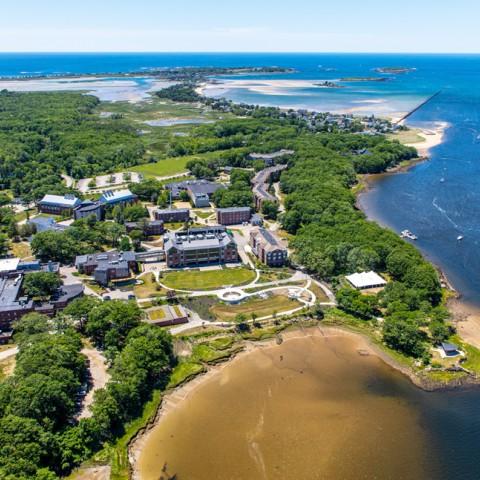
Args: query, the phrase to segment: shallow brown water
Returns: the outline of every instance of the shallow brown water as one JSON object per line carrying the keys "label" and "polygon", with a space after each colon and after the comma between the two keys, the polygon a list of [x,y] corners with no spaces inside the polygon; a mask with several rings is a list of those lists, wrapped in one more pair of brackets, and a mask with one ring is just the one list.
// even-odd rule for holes
{"label": "shallow brown water", "polygon": [[405,379],[373,356],[358,355],[356,340],[344,337],[325,338],[310,337],[289,340],[281,345],[259,349],[233,362],[196,389],[155,427],[146,441],[138,465],[142,480],[157,480],[175,474],[178,480],[311,479],[418,479],[433,478],[428,470],[427,434],[420,423],[419,413],[410,400],[394,392],[396,382],[407,383]]}

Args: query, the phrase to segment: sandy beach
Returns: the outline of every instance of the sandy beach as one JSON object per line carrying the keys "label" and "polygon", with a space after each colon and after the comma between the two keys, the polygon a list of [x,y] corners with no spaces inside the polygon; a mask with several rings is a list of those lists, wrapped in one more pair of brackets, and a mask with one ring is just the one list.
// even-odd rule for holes
{"label": "sandy beach", "polygon": [[444,138],[446,129],[450,126],[447,122],[436,122],[434,129],[421,129],[417,134],[425,140],[417,143],[406,144],[409,146],[415,147],[421,157],[427,157],[431,149],[441,144]]}

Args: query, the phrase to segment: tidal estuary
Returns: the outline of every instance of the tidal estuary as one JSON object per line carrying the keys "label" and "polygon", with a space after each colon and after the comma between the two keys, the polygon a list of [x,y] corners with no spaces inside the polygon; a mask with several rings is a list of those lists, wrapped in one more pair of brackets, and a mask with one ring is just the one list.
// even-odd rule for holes
{"label": "tidal estuary", "polygon": [[281,345],[264,346],[242,356],[207,378],[161,417],[156,426],[141,440],[136,467],[137,478],[148,480],[168,479],[175,475],[177,480],[316,479],[343,480],[356,479],[478,479],[480,460],[474,447],[480,443],[480,392],[476,390],[427,393],[413,386],[407,378],[387,365],[374,354],[362,355],[368,347],[363,339],[350,336],[322,336],[317,331],[315,335],[289,339]]}

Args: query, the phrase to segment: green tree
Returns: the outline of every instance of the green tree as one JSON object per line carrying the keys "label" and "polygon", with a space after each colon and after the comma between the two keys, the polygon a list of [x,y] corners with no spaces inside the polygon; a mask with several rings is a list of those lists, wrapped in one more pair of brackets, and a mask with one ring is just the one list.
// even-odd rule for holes
{"label": "green tree", "polygon": [[50,272],[33,272],[35,273],[30,273],[25,276],[23,284],[23,290],[26,295],[33,297],[48,297],[55,293],[62,284],[61,280],[57,274]]}
{"label": "green tree", "polygon": [[114,300],[109,302],[101,303],[92,310],[88,315],[85,331],[92,339],[97,346],[110,350],[111,356],[123,348],[127,336],[131,329],[139,325],[143,314],[135,302],[126,302]]}
{"label": "green tree", "polygon": [[278,215],[279,207],[277,203],[272,201],[267,201],[262,202],[262,212],[265,216],[267,219],[276,220]]}

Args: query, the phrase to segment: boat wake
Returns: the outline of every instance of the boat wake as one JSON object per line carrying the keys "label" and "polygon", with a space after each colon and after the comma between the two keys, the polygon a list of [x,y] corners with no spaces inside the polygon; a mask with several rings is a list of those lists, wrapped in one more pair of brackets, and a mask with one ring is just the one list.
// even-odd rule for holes
{"label": "boat wake", "polygon": [[435,197],[432,202],[432,205],[449,221],[456,229],[460,230],[462,228],[457,224],[456,224],[454,220],[452,220],[446,211],[446,210],[441,207],[437,204],[437,198]]}

